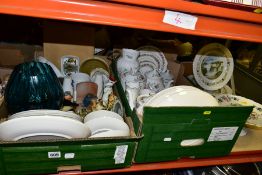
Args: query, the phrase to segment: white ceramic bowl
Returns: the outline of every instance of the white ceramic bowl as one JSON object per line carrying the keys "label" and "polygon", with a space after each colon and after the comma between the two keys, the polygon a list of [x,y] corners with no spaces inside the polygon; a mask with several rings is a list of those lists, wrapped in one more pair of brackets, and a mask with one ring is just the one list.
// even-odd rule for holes
{"label": "white ceramic bowl", "polygon": [[118,114],[114,112],[105,110],[97,110],[99,111],[94,111],[86,115],[84,119],[84,123],[88,122],[89,121],[94,119],[99,118],[109,117],[118,119],[122,121],[123,121],[123,118]]}
{"label": "white ceramic bowl", "polygon": [[130,131],[128,126],[125,122],[115,118],[109,117],[101,117],[85,122],[84,124],[89,127],[93,136],[96,133],[101,133],[105,131],[114,130],[118,130],[125,131],[129,133]]}
{"label": "white ceramic bowl", "polygon": [[128,130],[109,130],[107,131],[98,133],[91,136],[89,137],[92,138],[107,137],[117,137],[130,136],[130,134]]}
{"label": "white ceramic bowl", "polygon": [[189,86],[176,86],[169,88],[162,91],[158,93],[149,100],[144,106],[158,107],[171,106],[218,106],[218,102],[217,101],[212,95],[197,88]]}
{"label": "white ceramic bowl", "polygon": [[73,82],[74,80],[75,85],[79,84],[77,83],[86,82],[90,82],[91,80],[90,76],[88,74],[79,72],[78,73],[74,73],[71,75]]}

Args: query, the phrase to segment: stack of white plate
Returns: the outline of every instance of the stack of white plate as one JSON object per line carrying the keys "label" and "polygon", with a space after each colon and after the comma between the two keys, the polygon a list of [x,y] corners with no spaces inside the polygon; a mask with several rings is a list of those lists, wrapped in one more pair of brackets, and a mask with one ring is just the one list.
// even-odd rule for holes
{"label": "stack of white plate", "polygon": [[124,121],[122,117],[118,114],[114,112],[103,110],[98,110],[100,111],[96,111],[92,112],[85,116],[84,123],[91,131],[91,138],[106,137],[115,137],[130,136],[130,131],[128,126]]}
{"label": "stack of white plate", "polygon": [[217,101],[213,96],[208,93],[201,90],[192,86],[175,86],[161,91],[153,96],[150,100],[146,102],[144,106],[156,107],[173,106],[217,106],[219,105]]}
{"label": "stack of white plate", "polygon": [[55,139],[59,139],[61,138],[65,139],[80,138],[86,138],[91,135],[91,131],[87,126],[82,123],[81,117],[73,113],[69,112],[65,112],[57,110],[28,110],[30,111],[25,111],[14,114],[9,117],[7,121],[0,123],[0,140],[6,141],[31,140]]}

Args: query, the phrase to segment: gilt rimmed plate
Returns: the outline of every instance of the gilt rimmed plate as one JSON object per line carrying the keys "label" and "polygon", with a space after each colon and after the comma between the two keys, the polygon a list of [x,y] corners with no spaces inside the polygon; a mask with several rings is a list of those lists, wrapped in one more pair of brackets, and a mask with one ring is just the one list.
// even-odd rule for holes
{"label": "gilt rimmed plate", "polygon": [[223,95],[219,95],[215,96],[215,97],[220,105],[223,106],[254,106],[253,110],[248,119],[247,118],[246,126],[250,128],[257,129],[262,129],[262,105],[244,97],[228,94],[221,94]]}
{"label": "gilt rimmed plate", "polygon": [[154,58],[158,60],[159,64],[159,72],[165,72],[167,69],[167,63],[168,65],[166,58],[164,54],[161,50],[154,46],[148,45],[144,46],[142,46],[137,49],[140,53],[140,56],[146,55],[150,55]]}
{"label": "gilt rimmed plate", "polygon": [[82,122],[63,117],[43,116],[36,116],[32,117],[23,117],[5,121],[0,124],[0,140],[7,141],[16,141],[25,139],[29,141],[31,136],[35,141],[35,137],[45,137],[45,139],[51,138],[63,138],[67,139],[78,138],[85,138],[90,136],[91,132],[89,128],[85,125]]}
{"label": "gilt rimmed plate", "polygon": [[233,73],[234,64],[233,59],[233,58],[230,52],[226,47],[221,44],[217,43],[212,43],[207,45],[200,49],[200,50],[195,57],[193,63],[193,73],[196,81],[203,89],[208,90],[216,90],[220,89],[226,85],[229,81],[230,80]]}

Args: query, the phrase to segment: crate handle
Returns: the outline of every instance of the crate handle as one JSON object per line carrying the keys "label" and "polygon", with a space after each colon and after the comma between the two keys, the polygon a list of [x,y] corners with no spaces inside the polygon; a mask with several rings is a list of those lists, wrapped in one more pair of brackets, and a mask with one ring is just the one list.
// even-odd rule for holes
{"label": "crate handle", "polygon": [[75,165],[71,166],[61,166],[57,167],[57,172],[60,174],[71,172],[75,172],[73,173],[77,172],[77,173],[81,172],[81,165]]}
{"label": "crate handle", "polygon": [[184,147],[199,146],[204,144],[204,139],[202,138],[198,138],[200,139],[188,139],[181,141],[180,146]]}

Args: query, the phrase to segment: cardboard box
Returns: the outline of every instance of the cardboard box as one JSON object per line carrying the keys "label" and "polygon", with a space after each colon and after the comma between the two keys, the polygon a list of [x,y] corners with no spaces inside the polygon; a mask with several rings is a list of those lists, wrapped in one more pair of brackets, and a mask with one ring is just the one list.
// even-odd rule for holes
{"label": "cardboard box", "polygon": [[71,23],[59,22],[49,21],[44,22],[44,41],[43,45],[44,53],[44,57],[45,57],[54,64],[60,69],[61,65],[60,58],[66,55],[72,55],[76,56],[80,58],[80,64],[84,62],[85,60],[93,57],[94,53],[94,45],[95,29],[91,27],[88,27],[82,24]]}
{"label": "cardboard box", "polygon": [[4,43],[0,43],[0,67],[4,67],[11,68],[15,67],[16,65],[24,62],[27,61],[31,60],[35,58],[35,54],[41,51],[42,49],[42,47],[41,46],[33,45],[22,44],[16,43],[18,44]]}

